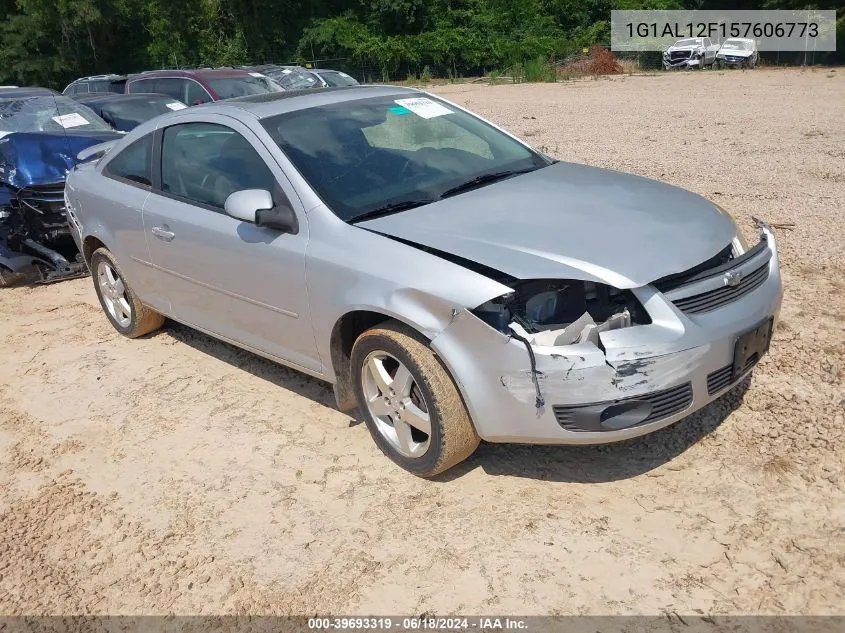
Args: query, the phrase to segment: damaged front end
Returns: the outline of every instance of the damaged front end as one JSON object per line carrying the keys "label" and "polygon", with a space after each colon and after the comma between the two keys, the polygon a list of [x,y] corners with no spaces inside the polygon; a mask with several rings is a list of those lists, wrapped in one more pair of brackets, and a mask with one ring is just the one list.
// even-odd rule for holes
{"label": "damaged front end", "polygon": [[588,342],[600,347],[599,334],[604,331],[651,322],[649,315],[630,290],[619,290],[605,284],[576,280],[529,280],[513,284],[514,292],[486,303],[473,310],[474,314],[493,327],[505,333],[510,332],[528,340],[531,344],[543,346],[557,346]]}
{"label": "damaged front end", "polygon": [[538,409],[545,404],[537,375],[534,347],[558,347],[576,345],[590,345],[603,351],[600,333],[639,324],[644,325],[651,322],[649,315],[630,290],[618,290],[605,284],[576,280],[545,280],[521,281],[512,284],[513,292],[488,302],[471,311],[473,314],[492,327],[524,343],[531,361],[531,375],[536,394],[535,405]]}
{"label": "damaged front end", "polygon": [[64,198],[64,185],[67,172],[75,165],[75,154],[87,147],[115,137],[112,133],[102,134],[71,135],[44,133],[11,133],[0,139],[0,287],[20,283],[46,283],[87,275],[88,271],[69,230]]}
{"label": "damaged front end", "polygon": [[777,250],[771,230],[763,224],[760,244],[748,250],[736,240],[710,259],[690,269],[638,288],[621,290],[598,282],[575,280],[503,280],[512,291],[472,309],[457,311],[450,326],[432,341],[432,346],[458,380],[483,440],[501,442],[590,444],[616,441],[645,434],[679,420],[716,399],[743,379],[766,352],[782,295]]}

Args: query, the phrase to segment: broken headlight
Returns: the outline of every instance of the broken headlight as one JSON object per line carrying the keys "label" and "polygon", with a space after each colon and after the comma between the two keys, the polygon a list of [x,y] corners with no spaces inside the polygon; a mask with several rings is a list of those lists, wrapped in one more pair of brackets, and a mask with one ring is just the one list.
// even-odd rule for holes
{"label": "broken headlight", "polygon": [[574,280],[526,280],[513,285],[513,292],[479,306],[472,312],[492,327],[505,333],[512,332],[540,345],[562,345],[583,342],[593,342],[598,344],[598,333],[606,329],[613,329],[651,322],[648,314],[636,298],[630,291],[617,289],[604,284]]}

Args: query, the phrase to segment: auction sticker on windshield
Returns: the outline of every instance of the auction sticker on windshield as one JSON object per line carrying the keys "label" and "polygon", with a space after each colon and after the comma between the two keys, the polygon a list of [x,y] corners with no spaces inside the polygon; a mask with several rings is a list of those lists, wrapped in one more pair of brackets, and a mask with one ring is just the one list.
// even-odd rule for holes
{"label": "auction sticker on windshield", "polygon": [[70,128],[87,125],[90,122],[78,113],[71,113],[64,115],[60,115],[52,117],[53,120],[64,128]]}
{"label": "auction sticker on windshield", "polygon": [[403,99],[395,100],[395,103],[403,107],[424,119],[428,119],[437,117],[448,114],[452,114],[453,111],[438,103],[427,98],[411,98],[409,99]]}
{"label": "auction sticker on windshield", "polygon": [[173,103],[169,103],[165,104],[167,108],[168,108],[175,111],[188,108],[185,104],[178,102],[171,102]]}

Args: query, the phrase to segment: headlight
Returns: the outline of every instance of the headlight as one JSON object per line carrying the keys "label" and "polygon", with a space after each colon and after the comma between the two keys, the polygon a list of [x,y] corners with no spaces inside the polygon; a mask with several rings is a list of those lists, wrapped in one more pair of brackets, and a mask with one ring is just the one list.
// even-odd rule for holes
{"label": "headlight", "polygon": [[7,218],[11,216],[11,210],[7,209],[0,209],[0,220]]}

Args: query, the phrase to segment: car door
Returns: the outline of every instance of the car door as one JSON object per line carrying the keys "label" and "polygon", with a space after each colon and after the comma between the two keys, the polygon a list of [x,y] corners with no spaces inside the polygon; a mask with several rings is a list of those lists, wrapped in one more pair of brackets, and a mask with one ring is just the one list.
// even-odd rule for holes
{"label": "car door", "polygon": [[[149,133],[132,143],[115,154],[107,154],[108,161],[103,165],[101,173],[104,177],[97,188],[88,192],[90,199],[85,202],[93,209],[109,209],[108,218],[96,218],[96,222],[108,227],[108,234],[103,235],[109,249],[114,253],[132,286],[142,300],[153,305],[153,301],[148,300],[156,282],[153,271],[148,264],[148,252],[143,224],[143,207],[150,193],[152,182],[152,159],[155,134]],[[168,304],[156,303],[153,307],[166,312],[169,308]]]}
{"label": "car door", "polygon": [[[143,209],[144,227],[151,262],[159,277],[159,292],[170,302],[173,318],[255,350],[317,372],[321,370],[309,314],[305,281],[305,253],[309,230],[302,205],[284,173],[258,138],[244,125],[226,116],[207,115],[205,121],[175,124],[158,131],[158,157],[154,157],[154,187]],[[286,200],[297,215],[300,229],[294,235],[235,219],[224,212],[224,203],[229,194],[244,189],[269,189],[277,203]]]}
{"label": "car door", "polygon": [[714,61],[715,55],[712,42],[709,38],[704,38],[703,41],[705,55],[704,56],[704,65],[709,65]]}

